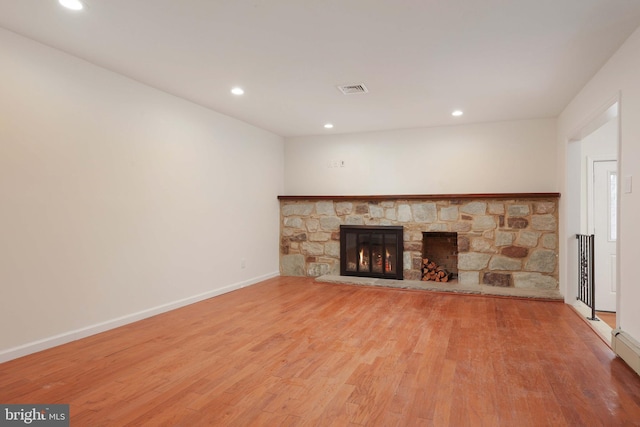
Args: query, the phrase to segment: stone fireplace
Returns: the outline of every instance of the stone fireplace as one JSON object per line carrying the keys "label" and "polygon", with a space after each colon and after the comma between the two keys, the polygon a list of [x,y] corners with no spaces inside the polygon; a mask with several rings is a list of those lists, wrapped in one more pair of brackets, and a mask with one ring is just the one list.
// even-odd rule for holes
{"label": "stone fireplace", "polygon": [[456,262],[445,268],[457,273],[457,284],[523,288],[558,289],[558,193],[487,194],[372,196],[279,196],[281,212],[280,237],[280,272],[286,276],[303,276],[340,275],[341,251],[340,226],[394,226],[403,228],[402,261],[404,280],[421,280],[423,259],[430,249],[424,238],[430,233],[438,233],[441,239],[455,241],[458,249],[444,249],[441,262]]}

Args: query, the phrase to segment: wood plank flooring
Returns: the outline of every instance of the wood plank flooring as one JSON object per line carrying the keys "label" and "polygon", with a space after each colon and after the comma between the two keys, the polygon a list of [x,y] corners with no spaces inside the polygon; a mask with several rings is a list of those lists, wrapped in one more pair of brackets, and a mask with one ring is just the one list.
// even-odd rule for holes
{"label": "wood plank flooring", "polygon": [[0,365],[0,403],[70,403],[71,426],[422,426],[640,426],[640,378],[615,355],[568,306],[560,303],[318,283],[306,278],[277,278],[91,337]]}

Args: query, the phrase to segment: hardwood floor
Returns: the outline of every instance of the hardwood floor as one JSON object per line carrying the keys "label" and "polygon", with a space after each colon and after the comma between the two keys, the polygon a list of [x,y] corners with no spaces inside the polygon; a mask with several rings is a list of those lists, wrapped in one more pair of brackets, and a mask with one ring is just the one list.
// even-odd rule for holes
{"label": "hardwood floor", "polygon": [[587,426],[640,425],[640,378],[615,355],[568,306],[561,303],[317,283],[306,278],[277,278],[117,329],[0,365],[0,403],[70,403],[71,426],[197,426],[201,425],[252,426],[304,425],[315,426]]}

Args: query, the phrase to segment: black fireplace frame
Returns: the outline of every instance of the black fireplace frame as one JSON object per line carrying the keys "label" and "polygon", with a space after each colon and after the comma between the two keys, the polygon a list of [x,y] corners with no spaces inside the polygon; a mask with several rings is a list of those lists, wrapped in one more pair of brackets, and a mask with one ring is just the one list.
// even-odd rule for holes
{"label": "black fireplace frame", "polygon": [[[403,280],[403,249],[404,245],[403,238],[403,226],[382,226],[376,225],[372,226],[360,225],[340,225],[340,274],[344,276],[353,276]],[[387,272],[383,266],[381,274],[371,270],[369,271],[360,271],[358,263],[356,266],[357,271],[347,270],[347,234],[354,233],[356,236],[356,242],[360,241],[359,235],[382,235],[382,246],[384,254],[387,247],[385,235],[395,235],[395,244],[391,245],[395,251],[396,257],[396,267],[394,272]],[[369,238],[369,265],[372,265],[371,258],[373,254],[372,247],[373,238]]]}

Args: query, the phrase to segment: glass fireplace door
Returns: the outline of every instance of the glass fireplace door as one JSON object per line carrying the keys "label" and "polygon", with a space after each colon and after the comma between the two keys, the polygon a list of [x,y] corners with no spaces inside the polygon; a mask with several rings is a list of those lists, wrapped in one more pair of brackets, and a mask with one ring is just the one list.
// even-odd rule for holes
{"label": "glass fireplace door", "polygon": [[341,275],[402,279],[402,251],[401,246],[403,241],[402,234],[402,226],[341,226]]}

